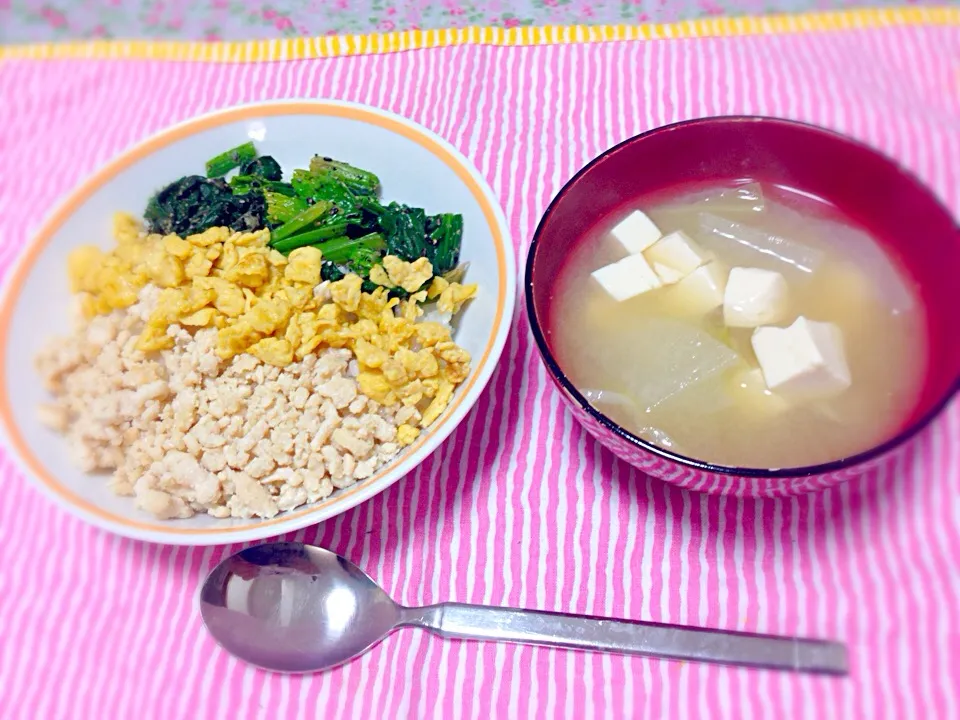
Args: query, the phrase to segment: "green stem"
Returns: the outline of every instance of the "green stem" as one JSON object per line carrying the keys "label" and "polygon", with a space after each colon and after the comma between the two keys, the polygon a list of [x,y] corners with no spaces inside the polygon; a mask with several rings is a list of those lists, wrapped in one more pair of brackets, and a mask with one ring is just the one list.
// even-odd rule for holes
{"label": "green stem", "polygon": [[312,245],[316,245],[320,242],[332,238],[337,238],[345,233],[348,223],[344,222],[333,224],[284,238],[278,241],[272,239],[269,245],[284,255],[297,248]]}
{"label": "green stem", "polygon": [[315,245],[321,251],[324,259],[336,263],[343,263],[352,259],[357,249],[366,248],[376,250],[382,249],[385,244],[382,236],[378,233],[370,233],[359,238],[339,237]]}
{"label": "green stem", "polygon": [[301,230],[314,223],[327,213],[331,207],[331,203],[324,201],[317,201],[316,203],[298,214],[275,230],[272,234],[272,244],[296,234]]}
{"label": "green stem", "polygon": [[222,177],[245,162],[255,159],[257,154],[254,144],[250,141],[220,154],[207,161],[206,166],[207,177],[210,178]]}

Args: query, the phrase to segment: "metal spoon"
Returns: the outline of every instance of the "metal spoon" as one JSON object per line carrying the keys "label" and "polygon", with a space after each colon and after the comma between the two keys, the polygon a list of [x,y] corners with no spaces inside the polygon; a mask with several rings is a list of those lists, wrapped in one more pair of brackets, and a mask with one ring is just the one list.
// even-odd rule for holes
{"label": "metal spoon", "polygon": [[371,578],[347,560],[325,549],[299,543],[270,543],[243,550],[220,563],[206,579],[200,594],[202,620],[220,645],[235,656],[261,668],[283,672],[305,672],[329,669],[359,656],[400,626],[421,627],[444,638],[500,641],[815,673],[841,675],[847,673],[847,653],[844,644],[828,641],[721,631],[663,624],[547,612],[452,603],[413,608],[397,605]]}

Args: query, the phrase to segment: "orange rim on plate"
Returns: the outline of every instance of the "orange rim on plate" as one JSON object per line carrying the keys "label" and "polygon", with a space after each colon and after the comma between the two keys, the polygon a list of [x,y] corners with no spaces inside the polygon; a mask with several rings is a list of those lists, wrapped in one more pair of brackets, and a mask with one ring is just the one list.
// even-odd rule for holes
{"label": "orange rim on plate", "polygon": [[[61,500],[96,518],[125,527],[177,535],[199,535],[232,534],[289,522],[341,502],[374,484],[410,457],[444,426],[478,379],[477,369],[486,365],[494,349],[505,309],[507,293],[507,270],[506,251],[495,208],[485,195],[483,188],[452,152],[434,138],[398,120],[364,108],[330,103],[294,101],[244,106],[215,112],[183,123],[155,135],[123,153],[81,184],[44,223],[33,240],[24,250],[8,281],[4,303],[0,311],[0,346],[9,347],[8,337],[15,303],[40,254],[71,215],[108,181],[151,153],[198,132],[234,122],[269,116],[296,114],[336,116],[376,125],[413,141],[437,157],[464,182],[480,206],[489,227],[496,251],[499,283],[493,329],[482,353],[471,374],[440,418],[398,456],[372,476],[317,503],[275,517],[250,523],[211,528],[180,528],[171,523],[154,523],[129,518],[106,511],[78,495],[58,482],[28,446],[15,422],[8,395],[0,392],[0,419],[4,424],[10,445],[30,472]],[[7,354],[3,353],[0,369],[0,388],[7,387]]]}

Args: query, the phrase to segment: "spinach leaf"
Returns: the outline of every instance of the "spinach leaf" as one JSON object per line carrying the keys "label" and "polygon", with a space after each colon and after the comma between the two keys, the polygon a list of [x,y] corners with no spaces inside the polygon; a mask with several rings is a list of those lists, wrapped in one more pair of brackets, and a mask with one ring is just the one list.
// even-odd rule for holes
{"label": "spinach leaf", "polygon": [[428,256],[426,228],[427,217],[424,210],[420,208],[413,208],[393,202],[388,205],[379,207],[378,217],[387,245],[387,253],[396,256],[405,261],[412,262],[421,257]]}
{"label": "spinach leaf", "polygon": [[262,193],[234,194],[228,184],[220,179],[210,179],[196,175],[183,177],[158,191],[149,201],[144,215],[149,231],[162,234],[176,234],[182,237],[198,233],[215,226],[227,226],[234,230],[243,232],[256,230],[264,226],[266,211],[266,203]]}
{"label": "spinach leaf", "polygon": [[282,181],[282,170],[280,165],[272,156],[264,155],[243,163],[240,167],[239,174],[242,176],[253,176],[262,178],[269,181]]}
{"label": "spinach leaf", "polygon": [[463,231],[463,215],[448,213],[432,216],[428,220],[427,227],[429,234],[429,243],[432,248],[432,258],[429,254],[435,275],[443,275],[456,267],[459,260]]}
{"label": "spinach leaf", "polygon": [[435,274],[441,275],[453,269],[458,264],[463,230],[463,220],[460,214],[443,214],[427,217],[423,209],[413,208],[395,203],[392,203],[380,209],[378,218],[387,242],[387,252],[407,261],[412,262],[421,257],[426,257],[433,265]]}

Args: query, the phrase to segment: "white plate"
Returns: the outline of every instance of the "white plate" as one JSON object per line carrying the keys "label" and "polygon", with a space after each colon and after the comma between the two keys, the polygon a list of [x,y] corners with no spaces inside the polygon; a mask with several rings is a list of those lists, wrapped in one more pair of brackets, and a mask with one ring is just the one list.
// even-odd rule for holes
{"label": "white plate", "polygon": [[[417,466],[457,427],[483,391],[501,354],[513,318],[516,271],[508,227],[493,191],[467,160],[447,142],[413,122],[375,108],[335,101],[293,100],[246,105],[215,112],[173,126],[123,153],[70,194],[46,221],[9,275],[0,306],[0,420],[8,446],[26,474],[66,510],[97,526],[128,537],[173,544],[204,545],[256,540],[312,525],[336,515],[381,492]],[[162,185],[188,173],[203,174],[205,159],[250,139],[255,141],[260,152],[274,156],[284,168],[305,167],[313,153],[325,154],[377,173],[383,183],[383,198],[425,208],[429,213],[458,212],[465,216],[461,260],[470,263],[468,279],[481,287],[459,318],[455,340],[473,356],[472,371],[443,415],[412,445],[372,477],[312,505],[290,511],[269,520],[221,520],[202,514],[186,520],[160,521],[134,507],[133,498],[112,495],[105,478],[81,473],[70,461],[64,439],[38,422],[36,407],[47,398],[33,366],[33,358],[50,335],[68,333],[66,259],[70,249],[93,241],[110,247],[112,214],[120,209],[140,216],[150,195]]]}

